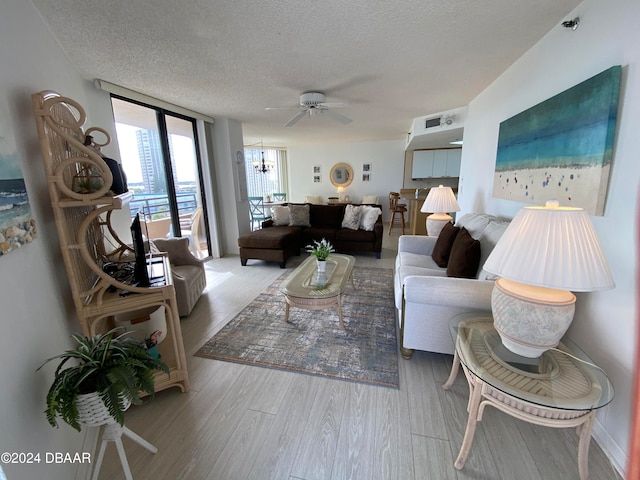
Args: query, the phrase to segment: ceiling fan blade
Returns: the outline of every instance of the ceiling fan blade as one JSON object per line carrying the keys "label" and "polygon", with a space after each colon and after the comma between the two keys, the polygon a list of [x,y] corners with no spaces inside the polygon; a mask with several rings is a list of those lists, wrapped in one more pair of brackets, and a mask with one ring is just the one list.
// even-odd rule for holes
{"label": "ceiling fan blade", "polygon": [[304,110],[298,113],[284,125],[284,127],[288,127],[292,126],[296,123],[308,113]]}
{"label": "ceiling fan blade", "polygon": [[290,109],[294,109],[301,108],[298,106],[283,106],[279,107],[265,107],[265,110],[275,110]]}
{"label": "ceiling fan blade", "polygon": [[345,116],[339,113],[335,112],[330,109],[324,109],[323,112],[325,112],[331,116],[331,117],[340,122],[344,124],[348,124],[352,122],[352,120]]}
{"label": "ceiling fan blade", "polygon": [[332,103],[330,102],[324,102],[319,104],[319,106],[329,108],[345,108],[349,107],[349,105],[345,103],[337,102]]}

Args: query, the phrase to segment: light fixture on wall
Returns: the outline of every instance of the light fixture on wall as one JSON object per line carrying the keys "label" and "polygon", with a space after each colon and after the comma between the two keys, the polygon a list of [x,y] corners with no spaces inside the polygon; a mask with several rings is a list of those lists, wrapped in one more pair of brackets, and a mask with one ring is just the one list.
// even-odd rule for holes
{"label": "light fixture on wall", "polygon": [[460,211],[461,210],[451,187],[446,187],[440,185],[436,188],[431,188],[420,210],[422,213],[433,213],[427,217],[426,222],[427,235],[437,237],[446,224],[454,219],[447,213]]}
{"label": "light fixture on wall", "polygon": [[495,328],[501,337],[503,345],[513,352],[526,357],[537,358],[545,351],[556,346],[572,322],[574,314],[576,297],[572,292],[584,292],[614,288],[615,284],[594,229],[587,213],[582,208],[560,207],[557,201],[548,201],[545,207],[537,206],[524,207],[515,216],[483,266],[485,271],[498,276],[492,294],[492,309]]}
{"label": "light fixture on wall", "polygon": [[565,21],[560,24],[564,27],[573,31],[575,31],[578,27],[580,23],[580,18],[578,17],[573,18],[575,19]]}

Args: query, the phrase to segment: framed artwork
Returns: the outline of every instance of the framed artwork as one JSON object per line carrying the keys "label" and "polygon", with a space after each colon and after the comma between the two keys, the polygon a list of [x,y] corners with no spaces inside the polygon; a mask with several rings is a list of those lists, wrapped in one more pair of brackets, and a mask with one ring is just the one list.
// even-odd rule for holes
{"label": "framed artwork", "polygon": [[363,173],[362,177],[362,181],[365,182],[369,182],[370,180],[370,174],[368,173]]}
{"label": "framed artwork", "polygon": [[313,180],[314,183],[320,183],[321,181],[321,176],[319,175],[314,175]]}
{"label": "framed artwork", "polygon": [[26,244],[31,243],[36,236],[37,232],[35,221],[32,217],[32,213],[21,166],[20,160],[17,153],[12,127],[12,123],[7,110],[3,102],[0,106],[0,236],[3,240],[0,244],[0,257],[7,254]]}
{"label": "framed artwork", "polygon": [[369,172],[370,170],[371,165],[367,163],[365,164],[363,164],[363,172]]}
{"label": "framed artwork", "polygon": [[317,165],[313,167],[313,173],[316,174],[320,174],[321,170],[321,167]]}
{"label": "framed artwork", "polygon": [[500,124],[493,189],[493,196],[543,206],[547,200],[558,200],[562,206],[580,207],[592,215],[603,215],[612,158],[618,108],[621,73],[621,66],[614,66],[555,96],[505,121]]}

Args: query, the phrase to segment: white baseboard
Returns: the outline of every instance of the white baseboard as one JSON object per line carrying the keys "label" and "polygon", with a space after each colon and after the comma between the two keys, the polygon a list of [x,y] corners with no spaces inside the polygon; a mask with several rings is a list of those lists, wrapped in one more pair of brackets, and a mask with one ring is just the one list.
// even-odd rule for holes
{"label": "white baseboard", "polygon": [[594,439],[602,449],[609,459],[612,466],[622,478],[626,478],[625,473],[626,466],[628,462],[628,458],[626,453],[610,435],[601,423],[596,418],[593,429],[592,435]]}

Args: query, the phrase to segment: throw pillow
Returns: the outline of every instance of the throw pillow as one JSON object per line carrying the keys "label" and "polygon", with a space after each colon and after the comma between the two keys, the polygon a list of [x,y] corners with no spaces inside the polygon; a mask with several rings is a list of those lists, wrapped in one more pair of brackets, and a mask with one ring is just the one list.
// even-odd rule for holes
{"label": "throw pillow", "polygon": [[366,231],[374,231],[374,226],[379,216],[381,215],[382,211],[380,208],[370,206],[366,206],[362,205],[361,208],[360,224],[360,228]]}
{"label": "throw pillow", "polygon": [[348,204],[345,209],[344,217],[341,224],[342,228],[345,228],[353,230],[358,230],[360,223],[361,211],[362,207]]}
{"label": "throw pillow", "polygon": [[446,267],[448,263],[453,244],[461,228],[455,227],[452,223],[448,222],[444,227],[439,235],[432,252],[432,258],[439,267]]}
{"label": "throw pillow", "polygon": [[310,208],[308,204],[303,205],[288,205],[290,222],[288,226],[299,226],[310,227]]}
{"label": "throw pillow", "polygon": [[360,203],[365,204],[378,204],[379,202],[379,196],[375,195],[363,195],[362,202]]}
{"label": "throw pillow", "polygon": [[275,226],[285,226],[290,224],[290,220],[289,209],[287,206],[278,205],[272,207],[272,214],[273,222]]}
{"label": "throw pillow", "polygon": [[461,228],[456,237],[453,243],[447,266],[447,276],[451,277],[468,278],[475,278],[477,273],[481,253],[480,242],[474,239],[465,228]]}

